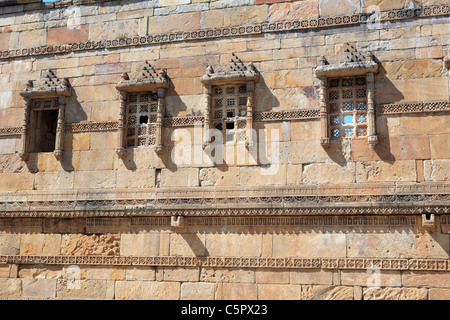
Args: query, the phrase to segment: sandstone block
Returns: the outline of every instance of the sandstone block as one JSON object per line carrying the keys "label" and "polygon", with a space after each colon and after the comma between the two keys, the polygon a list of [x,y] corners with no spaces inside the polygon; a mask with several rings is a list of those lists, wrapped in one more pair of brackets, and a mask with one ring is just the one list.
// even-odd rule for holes
{"label": "sandstone block", "polygon": [[159,256],[159,234],[155,232],[149,232],[151,233],[127,234],[121,234],[120,249],[120,254],[124,256]]}
{"label": "sandstone block", "polygon": [[82,279],[91,280],[112,280],[116,281],[125,280],[125,275],[126,271],[125,267],[100,267],[94,266],[96,267],[88,267],[81,270],[81,275]]}
{"label": "sandstone block", "polygon": [[21,234],[20,253],[22,255],[60,255],[61,247],[61,235],[57,234]]}
{"label": "sandstone block", "polygon": [[140,281],[144,280],[145,281],[149,280],[154,281],[156,278],[156,271],[154,268],[144,267],[128,267],[126,270],[126,279],[124,280],[133,281]]}
{"label": "sandstone block", "polygon": [[35,182],[34,182],[36,190],[62,190],[73,189],[73,183],[74,173],[72,172],[61,171],[57,172],[40,172],[36,173],[35,178]]}
{"label": "sandstone block", "polygon": [[355,183],[355,167],[354,163],[349,163],[345,166],[340,165],[336,164],[330,164],[321,163],[317,164],[303,165],[303,183],[314,184],[336,184]]}
{"label": "sandstone block", "polygon": [[450,300],[450,289],[431,288],[429,290],[429,300]]}
{"label": "sandstone block", "polygon": [[178,300],[180,297],[180,282],[161,282],[139,281],[117,281],[115,287],[115,295],[116,299],[122,300],[126,299],[141,300]]}
{"label": "sandstone block", "polygon": [[285,270],[267,270],[261,269],[263,270],[256,270],[255,273],[256,283],[261,284],[271,283],[280,284],[288,284],[290,281],[290,276],[289,271]]}
{"label": "sandstone block", "polygon": [[258,299],[263,300],[299,300],[301,295],[301,285],[292,285],[270,284],[262,284],[258,286]]}
{"label": "sandstone block", "polygon": [[65,279],[58,279],[56,287],[56,297],[63,299],[86,299],[90,300],[107,299],[111,299],[112,297],[107,295],[110,289],[111,283],[106,280],[81,280],[73,282],[69,281]]}
{"label": "sandstone block", "polygon": [[450,288],[450,275],[447,273],[434,272],[412,271],[402,272],[402,285],[405,287],[425,287]]}
{"label": "sandstone block", "polygon": [[255,284],[230,283],[223,283],[223,300],[257,300],[258,294],[257,285]]}
{"label": "sandstone block", "polygon": [[297,270],[295,271],[290,271],[290,284],[313,285],[311,284],[318,285],[333,285],[333,272],[321,270],[322,271],[312,270]]}
{"label": "sandstone block", "polygon": [[10,276],[10,265],[0,265],[0,278],[9,278]]}
{"label": "sandstone block", "polygon": [[450,158],[450,148],[448,148],[448,142],[450,138],[450,135],[432,135],[428,138],[430,139],[430,144],[431,158],[434,159],[446,159]]}
{"label": "sandstone block", "polygon": [[185,282],[187,283],[182,283],[181,288],[181,293],[180,300],[214,300],[215,294],[215,283],[191,283]]}
{"label": "sandstone block", "polygon": [[21,236],[20,234],[4,233],[0,233],[0,255],[18,255],[20,251],[20,246]]}
{"label": "sandstone block", "polygon": [[[115,176],[114,171],[110,170],[102,170],[100,171],[78,171],[74,173],[74,189],[110,189],[115,187]],[[95,164],[89,162],[85,165],[91,166],[95,166]],[[92,161],[96,161],[93,158]],[[86,157],[85,160],[88,158],[90,157]]]}
{"label": "sandstone block", "polygon": [[341,285],[356,286],[369,287],[374,285],[384,287],[401,287],[401,273],[397,271],[378,271],[369,269],[366,271],[353,271],[341,270]]}
{"label": "sandstone block", "polygon": [[435,160],[428,160],[424,161],[424,177],[425,181],[449,181],[450,179],[450,161],[448,160],[442,159],[439,159]]}
{"label": "sandstone block", "polygon": [[0,297],[5,298],[18,298],[22,296],[22,280],[20,279],[12,279],[0,278]]}
{"label": "sandstone block", "polygon": [[18,277],[25,279],[60,279],[64,277],[64,270],[60,266],[48,265],[21,265],[18,269]]}
{"label": "sandstone block", "polygon": [[196,233],[198,234],[184,233],[170,233],[170,256],[206,256],[206,246],[205,248],[206,237],[204,234]]}
{"label": "sandstone block", "polygon": [[179,168],[174,170],[172,169],[161,169],[161,187],[193,187],[199,185],[199,177],[198,179],[199,170],[196,168]]}
{"label": "sandstone block", "polygon": [[264,1],[268,3],[283,2],[274,4],[269,7],[269,22],[276,22],[285,20],[289,21],[290,20],[314,18],[319,16],[319,0],[309,0],[307,1],[297,1],[290,3],[283,1]]}
{"label": "sandstone block", "polygon": [[196,268],[161,268],[157,269],[157,278],[159,273],[163,277],[160,277],[166,281],[170,281],[191,282],[195,282],[199,281],[199,270]]}
{"label": "sandstone block", "polygon": [[115,154],[113,148],[108,150],[98,150],[80,151],[80,159],[79,170],[84,171],[109,170],[113,170],[113,166],[114,156]]}
{"label": "sandstone block", "polygon": [[89,32],[89,25],[82,25],[77,28],[72,29],[64,27],[50,28],[47,31],[47,45],[52,45],[68,43],[83,42],[88,40]]}
{"label": "sandstone block", "polygon": [[23,293],[23,297],[28,298],[56,298],[56,285],[57,279],[23,279],[22,281]]}
{"label": "sandstone block", "polygon": [[364,162],[360,162],[356,163],[356,181],[359,182],[386,181],[416,181],[416,175],[415,160],[403,160],[392,163],[378,161]]}
{"label": "sandstone block", "polygon": [[238,257],[243,257],[247,256],[254,257],[259,257],[261,254],[262,234],[216,234],[208,233],[206,236],[206,248],[210,256],[229,257],[233,256]]}
{"label": "sandstone block", "polygon": [[4,191],[30,190],[32,189],[33,181],[33,176],[27,173],[0,173],[0,181],[3,181],[0,185],[0,191]]}
{"label": "sandstone block", "polygon": [[200,274],[200,281],[204,282],[225,283],[241,283],[239,284],[248,283],[255,283],[255,271],[251,270],[243,269],[220,269],[206,268],[202,268]]}
{"label": "sandstone block", "polygon": [[192,12],[188,13],[183,13],[174,15],[162,16],[157,16],[149,17],[148,34],[157,34],[173,32],[180,31],[180,32],[191,31],[195,30],[200,29],[200,24],[201,12]]}
{"label": "sandstone block", "polygon": [[346,239],[345,234],[335,234],[323,233],[313,230],[309,233],[288,234],[273,234],[273,253],[274,257],[346,257]]}
{"label": "sandstone block", "polygon": [[382,288],[378,289],[374,288],[363,289],[363,294],[364,300],[427,300],[427,293],[428,295],[427,289],[421,288]]}
{"label": "sandstone block", "polygon": [[116,178],[117,184],[116,182],[116,187],[121,189],[134,188],[153,188],[155,185],[155,169],[149,169],[147,170],[125,171],[117,171]]}
{"label": "sandstone block", "polygon": [[304,300],[354,300],[354,291],[353,287],[337,286],[321,286],[305,285],[302,286],[301,299]]}
{"label": "sandstone block", "polygon": [[89,40],[95,40],[97,41],[105,39],[111,39],[122,38],[133,37],[138,34],[139,28],[139,23],[138,19],[132,19],[128,20],[107,21],[96,23],[91,23],[89,26]]}
{"label": "sandstone block", "polygon": [[416,241],[412,235],[407,233],[406,230],[401,230],[390,233],[370,233],[347,234],[347,257],[372,257],[405,258],[414,257],[417,249],[417,245]]}

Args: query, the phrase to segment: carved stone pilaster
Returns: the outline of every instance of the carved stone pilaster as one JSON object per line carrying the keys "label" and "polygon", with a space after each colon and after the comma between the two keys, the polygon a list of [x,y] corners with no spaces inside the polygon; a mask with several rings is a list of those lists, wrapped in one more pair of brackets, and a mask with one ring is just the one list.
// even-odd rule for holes
{"label": "carved stone pilaster", "polygon": [[375,94],[374,89],[374,74],[370,72],[366,74],[367,90],[367,98],[368,116],[367,123],[368,127],[367,130],[369,147],[374,149],[377,143],[378,143],[378,139],[376,131],[375,110],[375,105],[374,98]]}
{"label": "carved stone pilaster", "polygon": [[119,158],[123,158],[125,154],[124,140],[125,132],[125,116],[126,110],[127,96],[127,92],[123,91],[119,91],[120,106],[119,111],[118,127],[117,136],[117,146],[115,149],[115,151]]}
{"label": "carved stone pilaster", "polygon": [[329,134],[328,121],[328,115],[327,92],[327,77],[323,76],[319,78],[319,90],[320,112],[320,122],[321,138],[320,143],[323,148],[327,149],[330,144]]}
{"label": "carved stone pilaster", "polygon": [[249,148],[253,146],[253,120],[254,100],[254,96],[255,92],[254,87],[255,87],[254,82],[248,80],[247,85],[247,92],[248,96],[247,101],[247,107],[246,114],[247,112],[246,133],[246,139],[245,143],[247,148]]}
{"label": "carved stone pilaster", "polygon": [[210,144],[211,140],[210,130],[211,128],[211,122],[210,115],[212,96],[211,97],[212,93],[211,85],[207,84],[204,87],[205,102],[204,115],[204,126],[203,139],[202,148],[204,149]]}
{"label": "carved stone pilaster", "polygon": [[157,92],[158,98],[157,116],[156,123],[156,130],[155,137],[156,143],[155,150],[157,153],[161,153],[163,149],[162,134],[163,123],[163,119],[165,114],[165,102],[166,90],[163,88],[158,88]]}
{"label": "carved stone pilaster", "polygon": [[61,161],[63,157],[64,139],[65,116],[65,114],[66,98],[63,96],[59,96],[58,101],[59,106],[57,124],[56,132],[55,149],[54,154],[57,160]]}
{"label": "carved stone pilaster", "polygon": [[22,125],[21,144],[21,149],[19,153],[20,158],[25,162],[28,158],[28,141],[29,127],[30,119],[31,99],[27,98],[24,98],[25,104],[24,116]]}

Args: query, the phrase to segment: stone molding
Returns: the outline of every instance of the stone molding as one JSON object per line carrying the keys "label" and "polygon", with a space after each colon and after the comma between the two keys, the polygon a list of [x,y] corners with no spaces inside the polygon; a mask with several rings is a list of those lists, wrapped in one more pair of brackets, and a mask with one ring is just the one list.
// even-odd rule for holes
{"label": "stone molding", "polygon": [[221,268],[237,268],[302,269],[350,270],[365,270],[375,268],[382,270],[413,271],[439,271],[446,272],[450,271],[450,260],[443,259],[391,258],[325,258],[309,257],[301,258],[295,257],[281,258],[269,257],[265,258],[261,257],[211,257],[169,256],[138,257],[124,256],[49,256],[41,255],[37,256],[31,255],[0,255],[0,264],[8,264],[31,265],[37,264],[50,265],[122,266],[174,267]]}
{"label": "stone molding", "polygon": [[[0,52],[0,59],[4,59],[20,57],[67,53],[80,51],[127,47],[154,44],[158,44],[206,39],[211,39],[234,36],[245,36],[255,34],[290,31],[291,30],[310,30],[347,25],[363,25],[372,22],[372,13],[362,13],[358,14],[339,16],[326,18],[326,17],[311,19],[287,21],[280,21],[272,23],[264,23],[260,24],[209,29],[201,29],[189,32],[158,34],[125,38],[94,41],[88,41],[69,44],[52,45],[30,48],[23,48],[12,50],[7,50]],[[392,10],[378,13],[380,22],[417,18],[422,18],[440,16],[444,16],[450,14],[450,5],[436,5],[419,8]]]}
{"label": "stone molding", "polygon": [[148,190],[88,192],[78,191],[51,193],[25,191],[12,193],[5,192],[0,195],[0,217],[76,217],[171,216],[175,215],[192,216],[227,216],[250,215],[254,216],[285,215],[368,215],[373,214],[386,215],[397,214],[401,215],[430,213],[445,214],[450,210],[450,186],[446,184],[414,185],[401,186],[377,184],[372,186],[318,187],[297,187],[229,189],[217,190],[203,190],[199,188],[185,188],[181,190],[170,190],[152,189]]}

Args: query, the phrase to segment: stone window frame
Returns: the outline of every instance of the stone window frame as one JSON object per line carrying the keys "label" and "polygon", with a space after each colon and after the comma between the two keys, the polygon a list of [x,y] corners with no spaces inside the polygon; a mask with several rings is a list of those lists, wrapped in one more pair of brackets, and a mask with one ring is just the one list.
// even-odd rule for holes
{"label": "stone window frame", "polygon": [[370,149],[374,149],[378,142],[378,137],[376,133],[374,90],[374,76],[378,71],[379,65],[374,60],[374,56],[372,52],[367,52],[365,55],[358,52],[352,46],[348,45],[349,49],[344,50],[345,58],[343,62],[339,62],[335,64],[329,64],[325,57],[320,58],[319,66],[315,69],[315,74],[319,81],[320,117],[320,123],[321,137],[320,142],[323,148],[327,149],[330,145],[330,102],[328,96],[328,83],[330,79],[357,77],[365,77],[366,81],[367,91],[367,138]]}
{"label": "stone window frame", "polygon": [[[31,110],[36,109],[33,105],[36,100],[48,101],[57,100],[59,105],[46,110],[58,110],[57,124],[56,131],[54,155],[57,160],[61,161],[63,157],[64,147],[65,108],[66,108],[67,99],[71,96],[72,89],[67,78],[59,79],[56,76],[55,71],[49,69],[40,80],[36,81],[29,80],[27,83],[25,88],[20,94],[24,99],[25,105],[24,116],[22,125],[21,146],[19,153],[20,158],[25,162],[28,158],[30,141],[35,133],[31,129]],[[45,110],[45,108],[41,108],[40,110]]]}
{"label": "stone window frame", "polygon": [[154,124],[155,130],[155,145],[150,145],[146,144],[146,146],[152,147],[158,154],[162,154],[163,146],[162,136],[164,113],[165,115],[165,104],[166,90],[169,89],[169,78],[168,80],[166,69],[156,69],[146,61],[141,67],[137,79],[130,79],[127,73],[121,74],[121,81],[115,86],[119,94],[120,104],[118,126],[117,145],[115,151],[119,158],[123,158],[127,147],[126,139],[127,135],[127,109],[129,96],[133,94],[141,95],[146,93],[157,95],[157,101],[156,120]]}
{"label": "stone window frame", "polygon": [[[245,64],[232,52],[230,62],[226,65],[214,71],[213,66],[208,66],[206,70],[206,74],[201,77],[201,81],[204,87],[205,102],[204,117],[203,150],[212,143],[212,138],[210,131],[214,122],[214,115],[213,100],[214,94],[213,92],[214,88],[226,86],[233,87],[237,87],[245,85],[247,98],[246,105],[246,116],[245,139],[239,139],[239,141],[245,140],[245,144],[247,148],[251,147],[253,142],[252,132],[253,126],[253,114],[255,107],[254,103],[255,85],[259,80],[260,74],[251,62]],[[236,134],[233,139],[236,143],[238,140]]]}

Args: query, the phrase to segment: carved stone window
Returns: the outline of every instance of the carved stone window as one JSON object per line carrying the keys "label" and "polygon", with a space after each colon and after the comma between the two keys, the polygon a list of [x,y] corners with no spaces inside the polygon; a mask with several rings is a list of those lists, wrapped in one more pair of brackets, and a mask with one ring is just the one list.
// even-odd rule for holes
{"label": "carved stone window", "polygon": [[165,70],[156,70],[146,61],[139,71],[136,78],[131,80],[126,73],[122,74],[122,79],[116,87],[119,92],[121,103],[119,117],[119,122],[118,139],[116,152],[121,159],[124,155],[126,147],[149,146],[154,146],[156,152],[160,153],[163,147],[162,138],[162,132],[163,120],[165,112],[165,93],[169,86],[167,75]]}
{"label": "carved stone window", "polygon": [[204,116],[204,131],[203,148],[212,142],[209,129],[213,128],[223,132],[224,137],[224,141],[245,142],[248,147],[252,141],[251,133],[253,126],[254,92],[254,85],[259,79],[259,74],[251,63],[244,64],[233,52],[230,62],[223,67],[216,70],[209,66],[206,73],[201,79],[205,89],[206,101]]}
{"label": "carved stone window", "polygon": [[362,137],[367,136],[367,89],[365,77],[351,77],[349,78],[339,78],[329,79],[328,84],[329,124],[330,132],[329,134],[331,138],[345,138]]}
{"label": "carved stone window", "polygon": [[378,65],[374,60],[372,53],[364,55],[360,53],[351,45],[347,44],[343,51],[338,63],[329,65],[326,59],[322,56],[320,66],[316,68],[316,75],[319,79],[320,90],[321,141],[321,145],[326,149],[330,143],[330,138],[344,138],[367,137],[370,148],[374,148],[378,141],[375,124],[374,95],[374,73],[378,72]]}
{"label": "carved stone window", "polygon": [[247,106],[248,96],[247,87],[244,83],[239,85],[231,85],[213,86],[212,91],[213,106],[212,127],[224,133],[224,141],[246,141],[247,115]]}
{"label": "carved stone window", "polygon": [[27,160],[29,152],[53,152],[56,158],[60,161],[63,155],[65,112],[66,98],[71,95],[71,89],[67,79],[58,79],[54,71],[50,70],[44,74],[41,80],[35,82],[30,80],[27,83],[25,90],[20,93],[24,98],[25,102],[25,107],[24,118],[22,128],[22,146],[19,154],[23,161]]}

